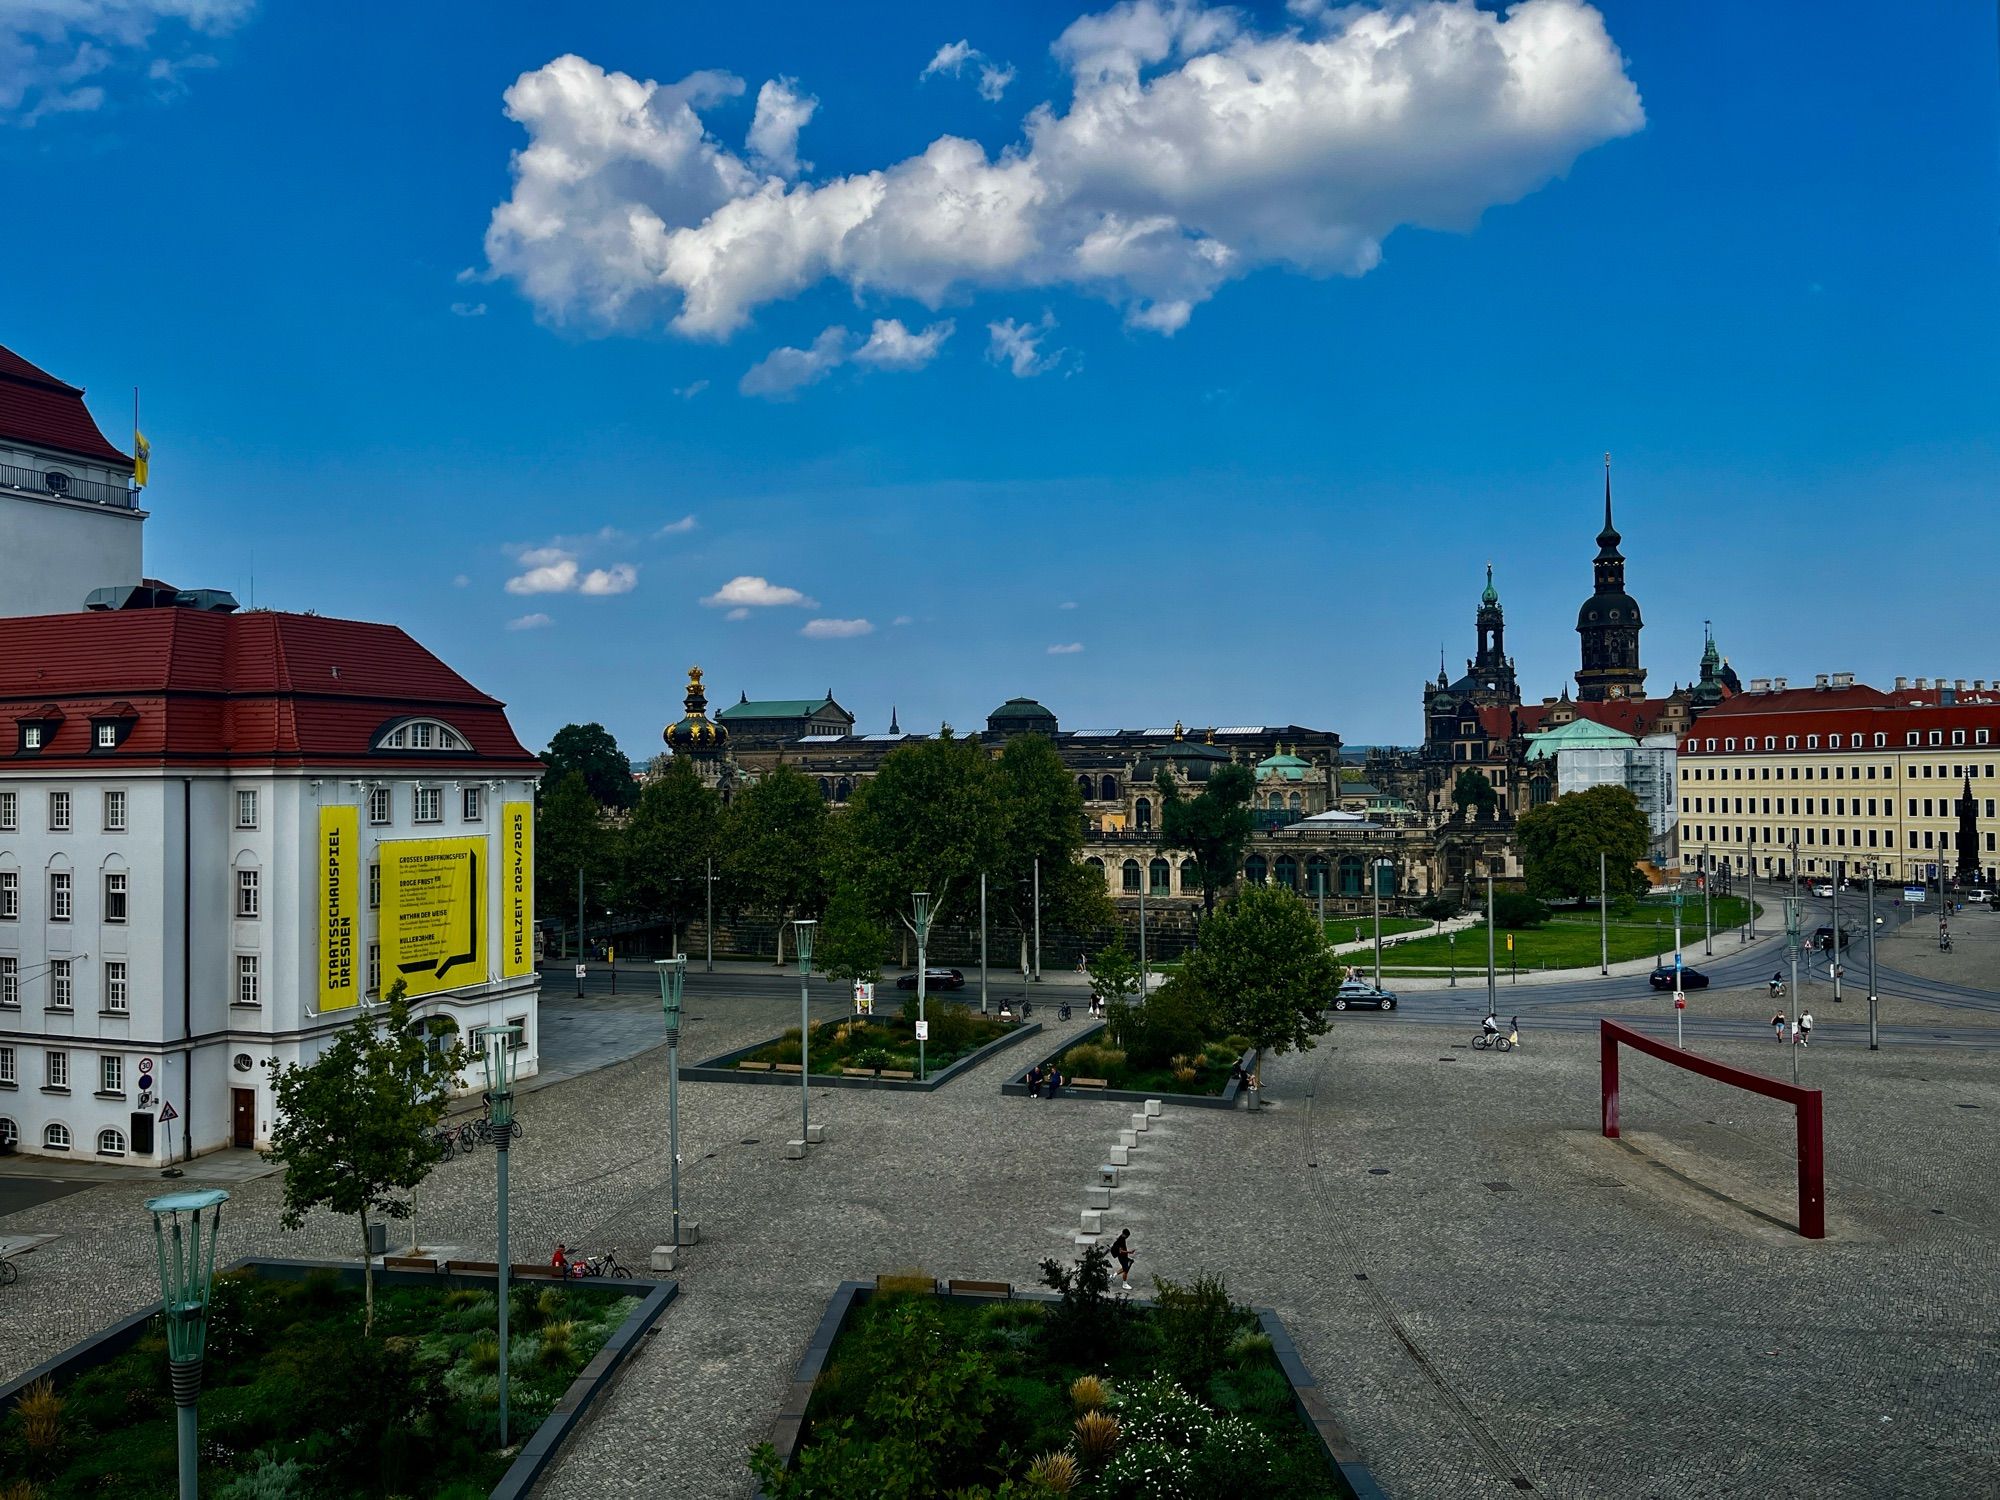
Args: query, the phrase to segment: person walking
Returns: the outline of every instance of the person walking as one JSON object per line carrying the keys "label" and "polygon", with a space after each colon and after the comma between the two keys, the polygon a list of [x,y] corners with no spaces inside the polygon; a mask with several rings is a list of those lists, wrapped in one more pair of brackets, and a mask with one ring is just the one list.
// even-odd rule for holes
{"label": "person walking", "polygon": [[1520,1045],[1520,1037],[1518,1016],[1513,1016],[1510,1021],[1509,1041],[1512,1048],[1519,1049]]}
{"label": "person walking", "polygon": [[1801,1045],[1801,1034],[1799,1022],[1795,1019],[1790,1026],[1790,1037],[1792,1044],[1796,1047]]}
{"label": "person walking", "polygon": [[1132,1290],[1130,1282],[1130,1271],[1136,1257],[1129,1244],[1130,1234],[1129,1228],[1120,1232],[1111,1248],[1111,1254],[1120,1267],[1121,1283],[1122,1291],[1129,1294]]}
{"label": "person walking", "polygon": [[1786,1018],[1785,1013],[1781,1010],[1775,1012],[1771,1020],[1774,1038],[1782,1043],[1785,1039],[1786,1025]]}
{"label": "person walking", "polygon": [[1810,1034],[1814,1024],[1812,1014],[1808,1010],[1802,1014],[1800,1022],[1802,1046],[1809,1044]]}

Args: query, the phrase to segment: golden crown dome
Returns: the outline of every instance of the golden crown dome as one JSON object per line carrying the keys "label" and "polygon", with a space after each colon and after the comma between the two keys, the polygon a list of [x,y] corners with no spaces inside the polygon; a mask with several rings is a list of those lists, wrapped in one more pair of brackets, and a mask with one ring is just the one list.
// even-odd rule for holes
{"label": "golden crown dome", "polygon": [[727,728],[709,719],[706,713],[706,697],[702,682],[702,671],[697,665],[689,669],[688,689],[684,701],[685,716],[667,726],[663,732],[663,739],[670,749],[678,753],[714,753],[726,746],[728,734]]}

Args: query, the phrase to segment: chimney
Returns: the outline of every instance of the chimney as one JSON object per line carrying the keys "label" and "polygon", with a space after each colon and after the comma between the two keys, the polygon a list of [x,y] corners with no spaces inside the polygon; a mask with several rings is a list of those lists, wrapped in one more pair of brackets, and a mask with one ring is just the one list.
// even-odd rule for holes
{"label": "chimney", "polygon": [[1896,691],[1905,691],[1908,687],[1908,680],[1906,676],[1898,675],[1895,679],[1894,686]]}
{"label": "chimney", "polygon": [[1829,677],[1827,673],[1816,674],[1815,681],[1815,690],[1826,690],[1829,686]]}
{"label": "chimney", "polygon": [[1954,687],[1956,692],[1962,695],[1965,691],[1967,686],[1967,681],[1964,679],[1954,679]]}
{"label": "chimney", "polygon": [[1927,680],[1924,676],[1919,676],[1914,679],[1913,685],[1915,690],[1919,691],[1923,691],[1927,690]]}
{"label": "chimney", "polygon": [[1974,679],[1972,684],[1975,692],[1980,692],[1984,691],[1986,684],[1984,679]]}
{"label": "chimney", "polygon": [[1748,686],[1748,692],[1754,694],[1768,693],[1771,689],[1771,680],[1767,678],[1752,678]]}
{"label": "chimney", "polygon": [[1855,678],[1853,673],[1835,673],[1832,677],[1832,684],[1835,689],[1850,689],[1854,684]]}

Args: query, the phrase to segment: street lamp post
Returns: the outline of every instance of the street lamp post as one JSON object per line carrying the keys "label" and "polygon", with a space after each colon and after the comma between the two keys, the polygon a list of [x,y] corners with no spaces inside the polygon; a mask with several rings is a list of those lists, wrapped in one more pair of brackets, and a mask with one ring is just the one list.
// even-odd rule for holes
{"label": "street lamp post", "polygon": [[497,1152],[498,1282],[498,1411],[501,1449],[508,1447],[510,1258],[508,1193],[510,1148],[514,1118],[513,1089],[519,1062],[510,1029],[504,1027],[496,1033],[488,1033],[482,1043],[481,1060],[489,1103],[489,1116]]}
{"label": "street lamp post", "polygon": [[801,980],[801,1042],[802,1122],[801,1141],[808,1146],[811,1142],[809,1112],[809,1081],[810,1075],[809,1052],[809,988],[816,921],[812,919],[798,919],[793,922],[795,942],[795,953]]}
{"label": "street lamp post", "polygon": [[1683,967],[1681,918],[1684,896],[1684,886],[1677,881],[1672,898],[1674,924],[1674,998],[1676,1022],[1676,1046],[1680,1047],[1684,1045],[1682,1038],[1682,1019],[1685,1007],[1682,979]]}
{"label": "street lamp post", "polygon": [[1746,928],[1743,941],[1747,942],[1756,939],[1756,917],[1755,886],[1757,859],[1755,850],[1754,829],[1749,840],[1747,902],[1748,907]]}
{"label": "street lamp post", "polygon": [[988,929],[987,874],[982,870],[980,878],[980,1007],[982,1015],[988,1012]]}
{"label": "street lamp post", "polygon": [[1705,956],[1713,956],[1712,934],[1712,916],[1711,889],[1713,882],[1713,874],[1707,848],[1705,846],[1702,852],[1702,875],[1704,926],[1704,946]]}
{"label": "street lamp post", "polygon": [[927,1079],[926,1062],[927,1023],[926,1004],[927,992],[926,979],[928,934],[937,914],[928,892],[912,892],[914,920],[904,919],[917,941],[918,961],[917,997],[919,1006],[918,1029],[919,1063],[919,1082]]}
{"label": "street lamp post", "polygon": [[[1039,891],[1039,856],[1035,856],[1033,867],[1033,904],[1034,908],[1033,953],[1033,981],[1041,982],[1041,917]],[[1141,891],[1143,900],[1144,884],[1142,879]]]}
{"label": "street lamp post", "polygon": [[1147,888],[1150,882],[1150,860],[1139,887],[1139,923],[1138,934],[1139,962],[1141,974],[1141,996],[1143,1001],[1148,992],[1148,964],[1146,910]]}
{"label": "street lamp post", "polygon": [[687,963],[686,955],[655,962],[659,977],[669,1056],[668,1104],[672,1243],[677,1249],[682,1242],[679,1186],[678,1111],[677,1105],[678,1051],[682,1019],[682,1000]]}
{"label": "street lamp post", "polygon": [[1833,1001],[1837,1004],[1842,1003],[1843,955],[1842,931],[1839,918],[1839,892],[1844,879],[1844,860],[1834,860],[1833,865],[1831,919],[1832,933],[1830,941],[1830,966],[1833,985]]}
{"label": "street lamp post", "polygon": [[1456,935],[1455,931],[1447,934],[1449,962],[1450,968],[1449,987],[1456,988],[1455,956],[1455,941]]}
{"label": "street lamp post", "polygon": [[[1798,1081],[1798,1066],[1799,1038],[1797,1032],[1800,939],[1801,935],[1801,900],[1795,893],[1785,898],[1787,944],[1791,971],[1791,990],[1788,999],[1793,1044],[1792,1061],[1792,1078],[1795,1085]],[[1794,854],[1794,875],[1796,872],[1796,858]]]}
{"label": "street lamp post", "polygon": [[1382,981],[1381,965],[1382,961],[1382,944],[1380,894],[1380,871],[1385,865],[1393,869],[1393,861],[1383,857],[1377,857],[1371,864],[1371,886],[1373,897],[1374,943],[1374,985],[1379,991]]}
{"label": "street lamp post", "polygon": [[1606,851],[1600,849],[1600,976],[1608,976],[1608,923]]}
{"label": "street lamp post", "polygon": [[705,928],[706,962],[706,972],[713,973],[713,956],[714,952],[713,933],[713,887],[717,878],[713,872],[713,860],[711,855],[706,861],[705,885],[706,899]]}
{"label": "street lamp post", "polygon": [[1870,862],[1868,878],[1868,898],[1869,975],[1868,982],[1869,1035],[1869,1050],[1879,1050],[1879,1037],[1877,1023],[1878,992],[1876,958],[1876,927],[1880,919],[1876,915],[1875,896],[1876,864]]}
{"label": "street lamp post", "polygon": [[1488,1008],[1487,1015],[1497,1015],[1497,981],[1495,964],[1494,913],[1494,892],[1493,877],[1490,870],[1486,876],[1487,894],[1487,915],[1486,926],[1488,937],[1487,990]]}
{"label": "street lamp post", "polygon": [[199,1500],[197,1404],[202,1379],[208,1312],[221,1207],[230,1196],[225,1190],[211,1189],[173,1193],[149,1199],[145,1205],[152,1215],[167,1336],[172,1391],[177,1411],[179,1500]]}

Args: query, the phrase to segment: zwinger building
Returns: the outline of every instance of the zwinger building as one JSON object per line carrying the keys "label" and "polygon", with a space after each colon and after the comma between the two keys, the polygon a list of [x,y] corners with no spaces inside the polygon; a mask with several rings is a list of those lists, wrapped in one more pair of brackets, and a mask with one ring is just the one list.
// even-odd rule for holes
{"label": "zwinger building", "polygon": [[1702,866],[1783,878],[1794,873],[1865,877],[1871,866],[1883,880],[1935,880],[1939,865],[1955,878],[1963,860],[1989,888],[2000,874],[1995,821],[2000,782],[2000,682],[1898,677],[1890,690],[1876,689],[1838,672],[1818,675],[1812,687],[1792,687],[1785,678],[1752,679],[1747,691],[1707,710],[1681,740],[1678,782],[1682,853]]}

